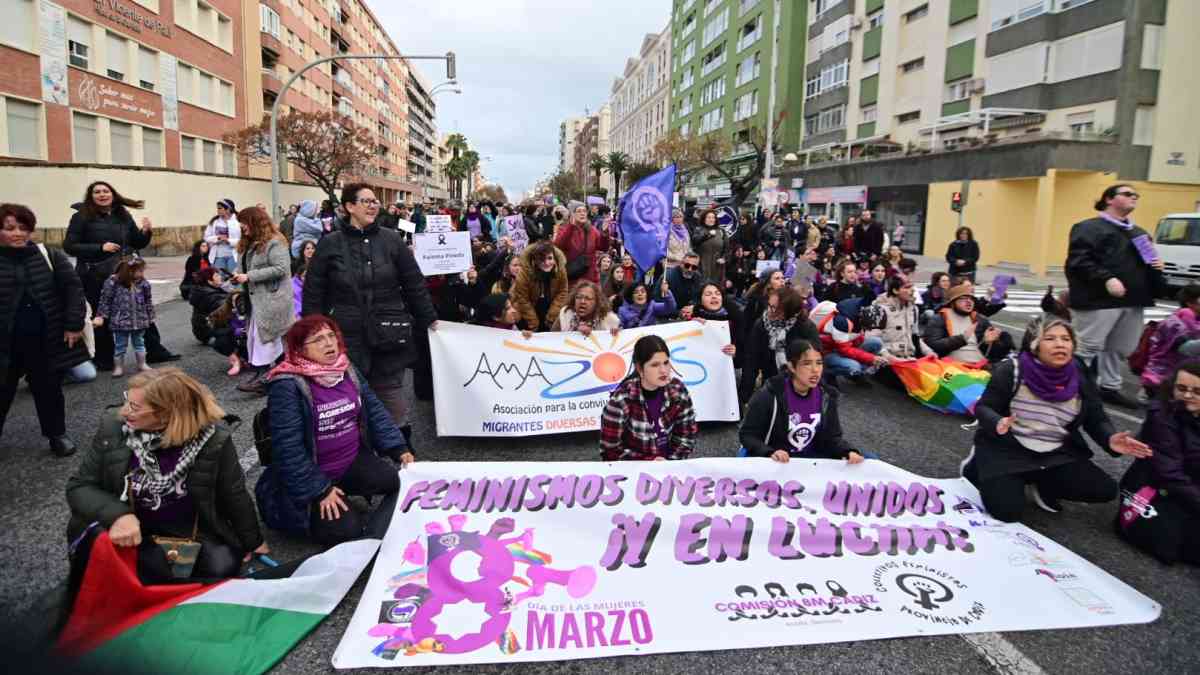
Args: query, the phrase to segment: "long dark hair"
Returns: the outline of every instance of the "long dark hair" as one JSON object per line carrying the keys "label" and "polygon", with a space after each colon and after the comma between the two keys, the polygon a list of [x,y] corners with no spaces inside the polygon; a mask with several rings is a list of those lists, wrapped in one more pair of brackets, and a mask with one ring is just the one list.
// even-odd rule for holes
{"label": "long dark hair", "polygon": [[144,201],[130,198],[123,196],[107,181],[95,181],[87,186],[82,202],[81,213],[89,219],[93,219],[100,216],[100,209],[95,203],[92,197],[92,193],[95,187],[102,185],[106,186],[112,193],[113,197],[111,209],[115,212],[124,211],[130,208],[139,209],[144,208]]}

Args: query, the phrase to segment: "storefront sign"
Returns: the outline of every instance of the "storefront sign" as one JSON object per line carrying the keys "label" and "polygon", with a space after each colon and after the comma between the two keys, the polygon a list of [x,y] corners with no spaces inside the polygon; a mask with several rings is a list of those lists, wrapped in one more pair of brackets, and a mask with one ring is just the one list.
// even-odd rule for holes
{"label": "storefront sign", "polygon": [[842,186],[844,187],[807,188],[805,192],[805,201],[810,204],[834,204],[849,203],[866,204],[867,198],[867,186]]}
{"label": "storefront sign", "polygon": [[400,472],[400,498],[360,602],[332,659],[335,668],[426,666],[540,661],[845,642],[868,654],[864,640],[1001,631],[1048,630],[1148,623],[1160,617],[1160,605],[1088,561],[1022,524],[999,522],[984,511],[978,491],[963,479],[930,479],[875,459],[853,467],[842,461],[793,458],[790,463],[727,457],[673,462],[417,462]]}
{"label": "storefront sign", "polygon": [[40,62],[42,95],[45,102],[67,106],[69,99],[67,69],[67,39],[66,14],[62,7],[46,0],[40,3],[39,39],[40,43]]}
{"label": "storefront sign", "polygon": [[170,26],[154,15],[147,13],[132,6],[128,3],[117,0],[94,0],[94,9],[98,15],[134,32],[141,33],[144,29],[156,32],[165,37],[170,38],[172,34]]}
{"label": "storefront sign", "polygon": [[101,78],[72,68],[70,72],[71,90],[71,106],[144,124],[161,125],[161,100],[156,94]]}

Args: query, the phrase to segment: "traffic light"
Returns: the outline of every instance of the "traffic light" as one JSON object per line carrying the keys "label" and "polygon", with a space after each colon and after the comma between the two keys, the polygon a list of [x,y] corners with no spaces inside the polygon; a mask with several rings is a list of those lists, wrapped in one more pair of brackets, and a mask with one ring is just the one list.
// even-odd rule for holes
{"label": "traffic light", "polygon": [[952,194],[951,209],[956,212],[961,212],[963,207],[962,193],[955,190]]}

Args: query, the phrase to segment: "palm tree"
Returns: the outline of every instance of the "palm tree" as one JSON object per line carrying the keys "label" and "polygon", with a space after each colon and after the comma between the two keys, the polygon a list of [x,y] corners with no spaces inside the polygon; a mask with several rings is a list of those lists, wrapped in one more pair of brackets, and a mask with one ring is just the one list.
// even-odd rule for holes
{"label": "palm tree", "polygon": [[479,166],[480,162],[480,155],[474,150],[466,150],[460,157],[464,165],[466,176],[469,178],[473,177]]}
{"label": "palm tree", "polygon": [[620,195],[621,176],[630,168],[629,157],[625,152],[614,151],[609,153],[605,160],[605,164],[608,171],[613,177],[614,183],[613,198],[617,199]]}
{"label": "palm tree", "polygon": [[588,166],[596,175],[595,185],[598,186],[600,185],[601,174],[608,169],[608,166],[605,159],[594,153],[590,158]]}
{"label": "palm tree", "polygon": [[463,162],[463,157],[469,150],[469,145],[466,137],[459,133],[455,133],[448,136],[445,142],[446,147],[451,151],[451,159],[446,165],[444,172],[448,178],[454,182],[454,191],[456,198],[461,199],[463,195],[462,182],[471,175],[472,169],[467,162]]}

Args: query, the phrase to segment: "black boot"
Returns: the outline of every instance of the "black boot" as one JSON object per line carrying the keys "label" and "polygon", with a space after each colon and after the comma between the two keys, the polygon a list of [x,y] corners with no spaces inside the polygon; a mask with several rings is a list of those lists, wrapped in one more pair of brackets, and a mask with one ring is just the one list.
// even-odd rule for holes
{"label": "black boot", "polygon": [[180,355],[170,352],[162,343],[160,334],[155,324],[152,324],[145,330],[144,337],[147,355],[147,362],[151,364],[165,363],[178,360],[182,358]]}
{"label": "black boot", "polygon": [[263,396],[267,394],[265,377],[267,372],[266,368],[255,368],[254,372],[251,378],[237,385],[236,389],[243,392],[254,394],[258,396]]}
{"label": "black boot", "polygon": [[56,455],[60,457],[66,457],[75,454],[77,448],[74,442],[66,435],[51,437],[49,439],[50,450]]}

